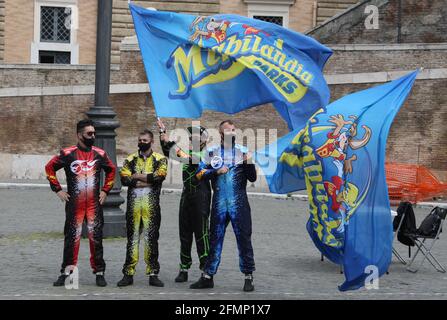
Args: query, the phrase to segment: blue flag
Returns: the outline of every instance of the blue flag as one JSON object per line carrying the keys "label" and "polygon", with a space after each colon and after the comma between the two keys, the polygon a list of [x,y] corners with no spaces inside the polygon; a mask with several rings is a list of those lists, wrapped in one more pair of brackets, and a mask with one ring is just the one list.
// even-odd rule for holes
{"label": "blue flag", "polygon": [[271,102],[287,123],[290,129],[303,126],[308,118],[317,110],[329,102],[329,90],[323,75],[322,70],[332,51],[311,38],[273,24],[236,15],[222,14],[206,17],[149,10],[129,4],[147,76],[149,81],[157,115],[161,117],[179,117],[196,118],[201,116],[203,110],[213,110],[233,114],[251,107]]}
{"label": "blue flag", "polygon": [[[310,212],[307,229],[314,243],[321,252],[333,262],[343,265],[346,281],[338,288],[343,291],[363,287],[368,276],[381,275],[387,271],[391,259],[392,247],[392,225],[388,193],[384,168],[386,139],[392,122],[411,89],[418,72],[416,71],[394,81],[346,96],[318,111],[310,118],[305,127],[291,132],[255,155],[259,165],[264,169],[271,192],[281,193],[307,189],[309,198]],[[268,161],[277,161],[277,168],[268,168]]]}

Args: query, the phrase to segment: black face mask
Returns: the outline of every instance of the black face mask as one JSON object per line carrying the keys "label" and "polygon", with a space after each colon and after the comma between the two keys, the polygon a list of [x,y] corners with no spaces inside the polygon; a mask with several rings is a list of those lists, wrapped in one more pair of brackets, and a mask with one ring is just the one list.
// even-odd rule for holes
{"label": "black face mask", "polygon": [[145,152],[148,151],[151,147],[151,143],[140,143],[139,142],[138,147],[141,152]]}
{"label": "black face mask", "polygon": [[94,145],[95,139],[96,138],[85,138],[83,135],[82,139],[83,138],[82,142],[86,145],[86,147],[90,148]]}

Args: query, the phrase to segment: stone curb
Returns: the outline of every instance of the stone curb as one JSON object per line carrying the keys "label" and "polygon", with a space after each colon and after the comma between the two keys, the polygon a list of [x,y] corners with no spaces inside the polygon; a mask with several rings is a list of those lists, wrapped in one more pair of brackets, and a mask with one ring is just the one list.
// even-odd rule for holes
{"label": "stone curb", "polygon": [[[259,192],[246,192],[250,198],[266,198],[282,200],[296,200],[307,201],[309,196],[302,194],[278,194]],[[29,183],[0,183],[0,189],[40,189],[44,188],[49,189],[49,184]],[[420,202],[415,205],[416,207],[423,208],[432,208],[438,206],[447,208],[447,202]],[[162,188],[162,194],[181,194],[182,189],[178,188]],[[127,192],[127,187],[123,187],[122,190]],[[66,188],[66,185],[62,185],[63,188]]]}

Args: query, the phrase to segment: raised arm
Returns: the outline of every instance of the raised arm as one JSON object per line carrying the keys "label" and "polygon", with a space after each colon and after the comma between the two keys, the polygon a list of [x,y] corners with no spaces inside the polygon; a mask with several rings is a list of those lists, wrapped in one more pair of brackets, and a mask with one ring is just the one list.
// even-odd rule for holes
{"label": "raised arm", "polygon": [[165,125],[163,123],[160,119],[157,119],[157,123],[160,131],[160,142],[162,149],[163,153],[166,157],[170,157],[171,156],[171,152],[174,150],[176,156],[180,161],[183,159],[188,161],[186,162],[190,162],[191,156],[180,148],[174,141],[170,141],[167,134]]}

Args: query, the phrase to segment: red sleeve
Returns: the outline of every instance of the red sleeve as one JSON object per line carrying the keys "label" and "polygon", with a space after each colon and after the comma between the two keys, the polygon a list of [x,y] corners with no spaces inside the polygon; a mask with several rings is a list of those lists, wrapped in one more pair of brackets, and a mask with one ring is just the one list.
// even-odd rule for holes
{"label": "red sleeve", "polygon": [[48,180],[50,184],[51,189],[55,192],[62,190],[62,188],[58,180],[55,172],[64,167],[65,163],[63,159],[64,159],[64,156],[62,152],[59,155],[55,156],[46,164],[45,169],[46,175]]}
{"label": "red sleeve", "polygon": [[103,192],[109,193],[113,187],[115,178],[116,168],[116,167],[110,159],[107,154],[108,153],[104,153],[103,158],[103,163],[102,167],[105,172],[105,180],[104,185],[102,189]]}

